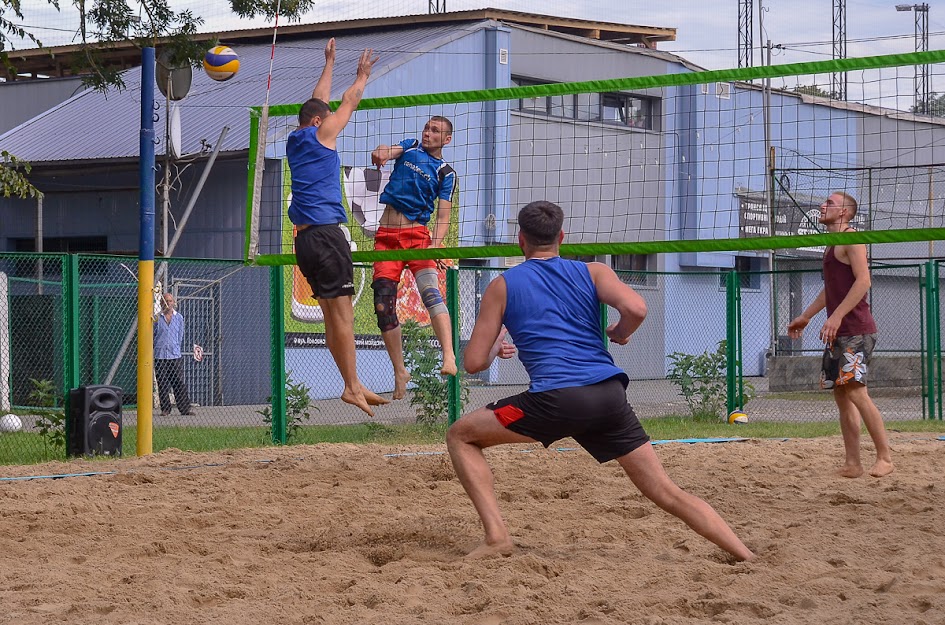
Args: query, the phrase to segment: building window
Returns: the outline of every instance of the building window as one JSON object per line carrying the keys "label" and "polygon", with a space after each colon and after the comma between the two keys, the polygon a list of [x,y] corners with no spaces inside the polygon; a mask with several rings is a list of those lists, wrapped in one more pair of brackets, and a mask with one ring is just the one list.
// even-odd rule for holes
{"label": "building window", "polygon": [[600,120],[600,94],[592,93],[582,93],[577,95],[577,119],[583,121],[596,121]]}
{"label": "building window", "polygon": [[[734,270],[738,273],[740,286],[741,290],[760,291],[761,287],[761,283],[762,259],[757,257],[750,257],[736,256]],[[726,287],[726,273],[720,273],[720,288],[724,290]]]}
{"label": "building window", "polygon": [[625,125],[637,128],[649,129],[653,128],[652,100],[630,96],[625,94],[603,94],[601,98],[602,122]]}
{"label": "building window", "polygon": [[655,268],[655,257],[652,255],[640,254],[631,254],[627,255],[615,255],[611,257],[611,266],[623,282],[632,286],[651,286],[655,284],[655,275],[651,273]]}
{"label": "building window", "polygon": [[[652,130],[656,128],[654,119],[657,109],[652,98],[646,98],[620,93],[582,93],[517,99],[518,110],[535,114],[547,115],[557,118],[585,121],[601,121],[606,123]],[[520,78],[513,78],[512,83],[516,86],[529,86],[549,83]]]}

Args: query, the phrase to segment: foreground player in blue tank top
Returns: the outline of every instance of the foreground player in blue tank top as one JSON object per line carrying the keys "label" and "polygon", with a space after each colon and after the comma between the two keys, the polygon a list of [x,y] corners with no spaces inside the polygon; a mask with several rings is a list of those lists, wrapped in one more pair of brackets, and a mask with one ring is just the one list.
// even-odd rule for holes
{"label": "foreground player in blue tank top", "polygon": [[[515,546],[499,510],[492,473],[482,450],[498,444],[541,442],[546,448],[561,438],[572,437],[600,463],[616,460],[642,494],[664,510],[683,520],[690,528],[742,561],[755,557],[709,504],[679,488],[667,475],[626,398],[627,375],[616,366],[600,337],[599,308],[600,302],[616,309],[621,317],[605,330],[611,342],[624,346],[646,317],[646,303],[606,265],[566,260],[557,255],[563,236],[563,209],[549,202],[539,201],[526,205],[517,216],[520,229],[518,241],[527,261],[492,281],[483,294],[480,311],[464,357],[464,368],[471,374],[487,369],[496,357],[510,358],[516,350],[531,379],[528,391],[493,403],[463,416],[448,430],[447,443],[452,463],[482,522],[486,540],[467,557],[509,555]],[[506,333],[514,340],[514,347],[504,341]]]}

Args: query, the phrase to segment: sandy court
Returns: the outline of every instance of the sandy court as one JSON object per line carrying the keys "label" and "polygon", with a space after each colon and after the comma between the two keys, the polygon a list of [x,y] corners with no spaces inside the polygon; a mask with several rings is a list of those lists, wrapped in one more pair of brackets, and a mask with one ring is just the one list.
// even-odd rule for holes
{"label": "sandy court", "polygon": [[945,442],[932,435],[893,434],[897,472],[888,478],[845,480],[829,475],[841,456],[840,438],[688,445],[677,443],[657,446],[657,453],[678,484],[710,501],[760,556],[756,562],[733,564],[723,552],[641,497],[614,463],[600,467],[582,451],[547,451],[529,445],[489,451],[502,506],[520,550],[511,557],[477,561],[459,559],[480,540],[480,526],[441,446],[399,449],[377,446],[325,445],[201,454],[171,451],[116,463],[81,461],[0,469],[0,477],[114,470],[115,475],[0,482],[0,623],[219,624],[301,623],[362,624],[462,623],[471,625],[753,623],[945,624]]}

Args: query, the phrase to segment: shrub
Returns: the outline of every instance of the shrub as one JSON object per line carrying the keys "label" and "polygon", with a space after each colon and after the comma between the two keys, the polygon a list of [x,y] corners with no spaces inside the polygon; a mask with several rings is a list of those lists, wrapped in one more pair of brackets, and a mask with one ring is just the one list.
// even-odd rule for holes
{"label": "shrub", "polygon": [[[678,386],[688,405],[692,417],[696,420],[717,420],[725,415],[727,404],[727,389],[726,374],[727,370],[726,351],[726,340],[721,340],[714,352],[707,351],[698,355],[692,355],[679,352],[674,352],[668,356],[672,363],[667,378]],[[748,382],[744,382],[740,404],[744,406],[754,395],[754,387]]]}
{"label": "shrub", "polygon": [[[417,322],[410,320],[401,325],[404,342],[404,361],[411,376],[412,392],[410,398],[410,405],[415,407],[417,423],[423,425],[435,425],[446,421],[449,404],[448,384],[440,372],[441,348],[435,340],[430,329],[420,326]],[[460,396],[461,407],[467,402],[469,394],[468,378],[460,370]]]}
{"label": "shrub", "polygon": [[[302,382],[295,383],[291,376],[291,372],[287,372],[285,389],[286,401],[286,435],[287,441],[291,440],[311,417],[311,410],[319,410],[311,403],[310,388]],[[273,434],[272,425],[272,397],[268,396],[267,400],[271,404],[256,413],[262,415],[264,422],[267,426],[267,436],[271,439]]]}
{"label": "shrub", "polygon": [[36,414],[36,427],[43,440],[45,457],[49,458],[50,449],[58,451],[60,456],[65,454],[66,445],[65,424],[65,412],[61,409],[56,409],[58,398],[53,381],[48,379],[39,380],[31,378],[29,380],[33,387],[28,396],[30,403],[37,407]]}

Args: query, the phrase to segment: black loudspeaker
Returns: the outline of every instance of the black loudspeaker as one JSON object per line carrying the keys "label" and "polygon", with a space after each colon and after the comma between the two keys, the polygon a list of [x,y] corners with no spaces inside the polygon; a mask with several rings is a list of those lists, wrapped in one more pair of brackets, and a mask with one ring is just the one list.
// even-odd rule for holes
{"label": "black loudspeaker", "polygon": [[122,388],[113,386],[101,385],[89,385],[70,390],[70,425],[67,440],[67,453],[74,456],[91,455],[120,456],[122,447]]}

